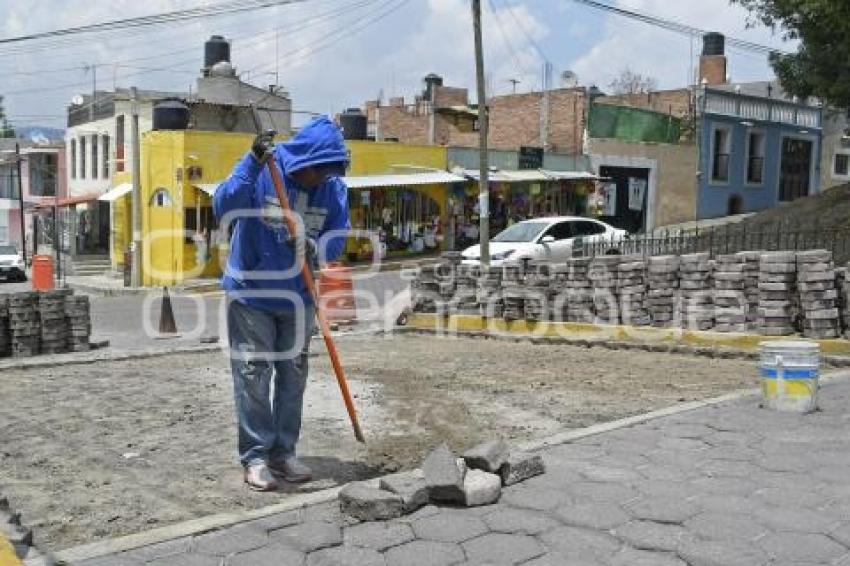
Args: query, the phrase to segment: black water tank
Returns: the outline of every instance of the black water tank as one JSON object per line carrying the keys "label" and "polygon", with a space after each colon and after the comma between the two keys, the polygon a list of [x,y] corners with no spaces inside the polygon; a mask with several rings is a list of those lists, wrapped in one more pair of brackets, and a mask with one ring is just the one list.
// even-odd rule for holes
{"label": "black water tank", "polygon": [[367,116],[361,112],[359,108],[349,108],[340,115],[340,125],[342,129],[344,139],[349,140],[365,140],[367,137]]}
{"label": "black water tank", "polygon": [[222,36],[218,35],[214,35],[205,43],[204,50],[204,66],[207,70],[217,63],[223,61],[230,62],[230,43]]}
{"label": "black water tank", "polygon": [[703,49],[702,56],[719,56],[725,54],[725,37],[723,34],[715,32],[708,32],[703,37]]}
{"label": "black water tank", "polygon": [[165,100],[156,104],[153,109],[153,130],[184,130],[188,128],[190,120],[190,110],[184,103],[178,100]]}

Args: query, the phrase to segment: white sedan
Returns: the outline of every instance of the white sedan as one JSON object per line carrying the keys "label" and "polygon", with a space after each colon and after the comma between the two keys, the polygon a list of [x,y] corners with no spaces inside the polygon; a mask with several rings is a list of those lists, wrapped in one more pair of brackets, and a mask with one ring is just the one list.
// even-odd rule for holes
{"label": "white sedan", "polygon": [[[554,261],[564,261],[572,256],[574,248],[587,243],[608,242],[624,238],[629,232],[615,228],[603,222],[590,218],[567,216],[526,220],[512,225],[491,239],[489,248],[490,264],[499,267],[506,260],[548,259]],[[472,265],[480,263],[480,245],[474,245],[462,251],[462,263]]]}

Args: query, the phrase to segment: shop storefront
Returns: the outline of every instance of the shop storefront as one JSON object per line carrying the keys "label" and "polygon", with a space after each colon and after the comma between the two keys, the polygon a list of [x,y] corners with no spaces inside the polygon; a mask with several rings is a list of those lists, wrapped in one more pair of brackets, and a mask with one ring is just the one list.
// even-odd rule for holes
{"label": "shop storefront", "polygon": [[401,257],[441,251],[451,245],[447,239],[450,197],[458,187],[463,187],[466,181],[463,177],[442,171],[429,171],[418,173],[388,175],[348,176],[344,180],[349,190],[349,205],[354,232],[347,245],[346,256],[349,261],[372,257],[374,245],[379,242],[381,257]]}

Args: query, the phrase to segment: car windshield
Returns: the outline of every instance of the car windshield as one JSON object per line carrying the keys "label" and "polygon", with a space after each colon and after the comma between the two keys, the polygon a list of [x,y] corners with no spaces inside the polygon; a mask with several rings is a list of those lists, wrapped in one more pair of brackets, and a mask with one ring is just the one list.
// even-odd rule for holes
{"label": "car windshield", "polygon": [[0,255],[17,255],[17,251],[15,247],[11,245],[0,245]]}
{"label": "car windshield", "polygon": [[547,222],[522,222],[512,225],[500,233],[491,240],[495,242],[531,242],[550,224]]}

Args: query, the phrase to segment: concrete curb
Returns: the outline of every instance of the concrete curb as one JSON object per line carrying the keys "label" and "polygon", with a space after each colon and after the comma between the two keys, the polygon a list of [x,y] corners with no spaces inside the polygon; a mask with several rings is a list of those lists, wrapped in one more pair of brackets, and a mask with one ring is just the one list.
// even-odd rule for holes
{"label": "concrete curb", "polygon": [[59,564],[64,564],[91,559],[188,536],[195,535],[240,523],[335,500],[343,485],[315,492],[292,496],[283,502],[258,509],[212,515],[195,519],[151,530],[70,548],[53,554]]}
{"label": "concrete curb", "polygon": [[95,350],[87,352],[62,354],[29,358],[13,358],[0,361],[0,371],[43,368],[72,365],[80,365],[104,362],[119,361],[150,358],[177,354],[198,353],[220,350],[220,344],[205,344],[196,346],[181,346],[164,349],[156,349],[150,350],[107,352],[100,354]]}
{"label": "concrete curb", "polygon": [[[61,563],[86,560],[201,533],[280,513],[336,500],[339,491],[346,486],[342,485],[312,493],[294,496],[285,502],[257,509],[233,513],[225,513],[199,518],[152,530],[66,549],[55,554],[56,559]],[[638,415],[574,430],[565,431],[540,439],[518,444],[516,448],[526,451],[535,451],[646,422],[703,408],[758,395],[761,389],[751,388],[700,401],[684,403]],[[826,384],[850,379],[850,371],[828,373],[820,380]],[[373,478],[370,482],[377,482],[379,478]]]}

